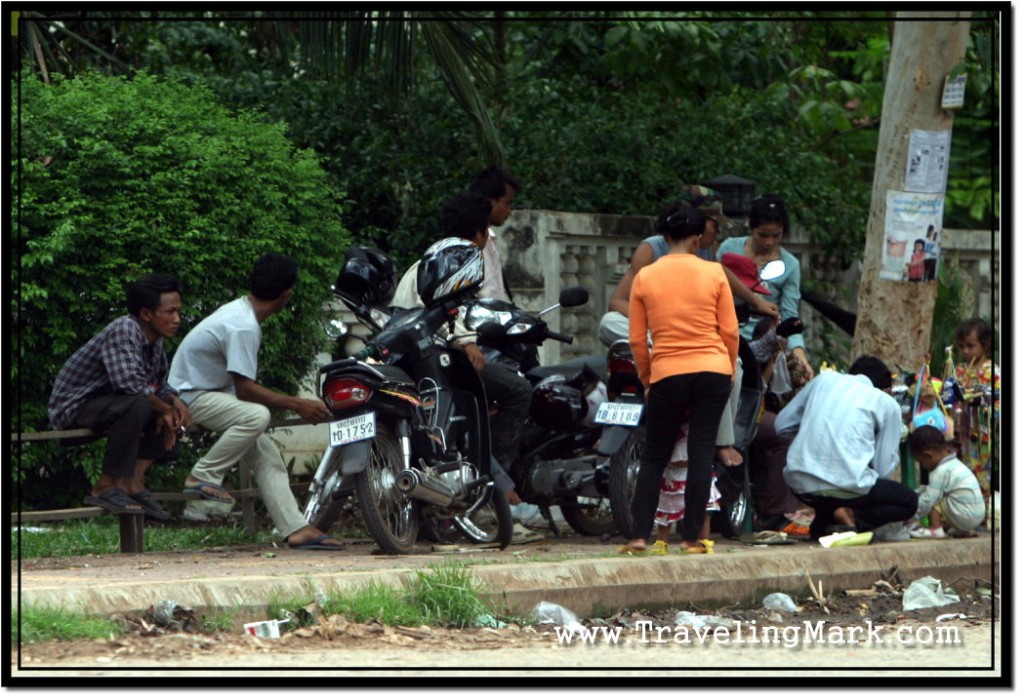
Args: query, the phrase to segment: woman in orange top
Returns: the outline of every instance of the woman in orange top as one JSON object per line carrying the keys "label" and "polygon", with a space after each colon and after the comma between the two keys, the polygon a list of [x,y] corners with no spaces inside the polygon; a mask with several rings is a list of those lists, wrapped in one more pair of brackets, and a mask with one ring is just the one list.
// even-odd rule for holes
{"label": "woman in orange top", "polygon": [[[631,291],[629,312],[630,343],[642,381],[647,389],[646,445],[639,469],[632,507],[633,533],[623,552],[644,552],[656,510],[662,473],[670,456],[685,414],[690,413],[688,453],[690,458],[682,532],[684,553],[707,554],[709,547],[698,539],[710,491],[713,449],[719,421],[729,394],[738,351],[739,331],[732,293],[721,264],[700,260],[695,254],[705,226],[705,214],[679,201],[662,212],[657,229],[669,242],[668,254],[637,272]],[[654,344],[648,347],[648,332]]]}

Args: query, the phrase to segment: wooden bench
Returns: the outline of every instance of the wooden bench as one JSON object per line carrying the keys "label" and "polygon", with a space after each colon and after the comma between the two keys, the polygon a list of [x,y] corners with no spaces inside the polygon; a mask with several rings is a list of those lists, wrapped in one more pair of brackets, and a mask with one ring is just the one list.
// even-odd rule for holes
{"label": "wooden bench", "polygon": [[[90,518],[110,514],[106,509],[96,506],[56,510],[34,511],[22,511],[19,503],[19,509],[11,514],[12,525]],[[249,469],[239,464],[239,488],[227,492],[241,504],[243,524],[248,534],[256,533],[255,501],[260,497],[259,489],[254,487],[252,474]],[[125,553],[140,553],[144,551],[143,537],[145,518],[144,514],[118,514],[120,526],[120,552]],[[64,430],[11,433],[11,441],[16,444],[43,441],[90,438],[103,439],[88,429]],[[182,501],[199,500],[203,497],[196,493],[170,492],[154,492],[153,497],[159,501]],[[271,421],[269,428],[285,427],[310,424],[303,418],[285,418]],[[300,493],[308,487],[308,480],[291,485],[293,492]]]}

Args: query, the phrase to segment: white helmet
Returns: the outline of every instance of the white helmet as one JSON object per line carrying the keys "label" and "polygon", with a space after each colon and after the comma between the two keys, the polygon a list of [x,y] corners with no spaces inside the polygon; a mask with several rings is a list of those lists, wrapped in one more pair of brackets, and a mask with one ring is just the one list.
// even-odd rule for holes
{"label": "white helmet", "polygon": [[453,296],[468,289],[474,292],[484,281],[484,263],[482,250],[468,240],[454,237],[440,240],[429,247],[422,257],[417,274],[417,291],[421,299],[426,306],[444,301]]}

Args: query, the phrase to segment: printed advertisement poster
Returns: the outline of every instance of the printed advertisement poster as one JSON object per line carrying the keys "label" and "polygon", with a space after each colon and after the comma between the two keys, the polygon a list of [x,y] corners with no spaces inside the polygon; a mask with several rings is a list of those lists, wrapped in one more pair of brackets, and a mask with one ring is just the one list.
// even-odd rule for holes
{"label": "printed advertisement poster", "polygon": [[951,131],[935,131],[913,130],[910,134],[905,182],[905,189],[912,192],[933,193],[943,193],[946,188],[951,137]]}
{"label": "printed advertisement poster", "polygon": [[941,257],[941,234],[944,196],[940,194],[929,194],[895,191],[887,191],[885,230],[885,243],[883,247],[881,279],[915,282],[936,280],[938,273],[939,261]]}

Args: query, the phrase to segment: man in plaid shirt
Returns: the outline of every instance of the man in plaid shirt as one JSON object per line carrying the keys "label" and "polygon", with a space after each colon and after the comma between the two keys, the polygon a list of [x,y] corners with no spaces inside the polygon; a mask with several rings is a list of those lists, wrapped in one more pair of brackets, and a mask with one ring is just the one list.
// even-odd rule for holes
{"label": "man in plaid shirt", "polygon": [[127,294],[128,315],[116,319],[71,356],[57,376],[48,405],[50,421],[56,429],[87,428],[108,438],[102,475],[84,500],[86,504],[97,505],[115,513],[142,513],[164,521],[171,517],[144,486],[144,475],[153,461],[173,461],[177,456],[177,439],[191,424],[191,417],[187,408],[167,382],[169,365],[162,341],[176,334],[180,325],[181,298],[177,279],[168,274],[154,273],[143,276],[129,287]]}

